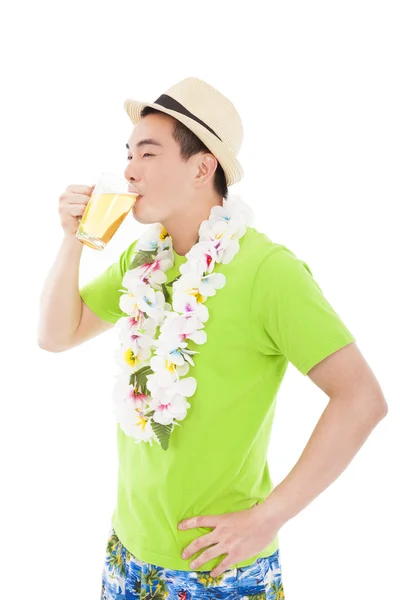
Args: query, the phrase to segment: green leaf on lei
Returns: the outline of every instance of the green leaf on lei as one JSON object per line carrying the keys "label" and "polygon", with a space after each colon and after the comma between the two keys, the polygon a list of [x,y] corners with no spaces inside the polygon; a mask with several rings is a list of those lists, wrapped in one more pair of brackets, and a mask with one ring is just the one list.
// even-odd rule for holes
{"label": "green leaf on lei", "polygon": [[151,422],[151,426],[159,441],[163,449],[166,450],[168,449],[169,441],[173,425],[174,424],[164,425],[159,423],[152,420]]}
{"label": "green leaf on lei", "polygon": [[157,253],[153,251],[146,251],[141,250],[137,251],[133,260],[129,268],[129,269],[133,269],[138,267],[144,264],[154,262]]}
{"label": "green leaf on lei", "polygon": [[166,285],[165,283],[162,284],[162,288],[164,295],[166,303],[167,302],[169,302],[171,298],[171,295],[169,291],[167,290]]}
{"label": "green leaf on lei", "polygon": [[151,395],[147,387],[147,376],[153,372],[150,366],[145,366],[132,374],[131,373],[129,384],[133,386],[137,390],[147,395]]}

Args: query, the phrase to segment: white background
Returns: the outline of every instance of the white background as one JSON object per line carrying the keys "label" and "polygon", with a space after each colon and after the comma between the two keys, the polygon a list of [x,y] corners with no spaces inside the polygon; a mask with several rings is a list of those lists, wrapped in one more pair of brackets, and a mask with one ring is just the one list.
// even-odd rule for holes
{"label": "white background", "polygon": [[[179,80],[191,76],[203,78],[233,100],[243,119],[245,140],[239,157],[245,169],[245,180],[231,189],[254,207],[258,228],[306,261],[330,302],[356,337],[357,343],[380,382],[390,409],[345,472],[321,495],[279,531],[286,600],[375,599],[398,595],[398,470],[399,273],[398,222],[400,153],[399,20],[395,1],[275,2],[266,4],[215,2],[42,2],[10,4],[1,17],[2,92],[0,117],[2,182],[1,287],[1,447],[3,492],[1,498],[1,597],[100,599],[101,574],[110,519],[117,497],[116,425],[110,408],[116,338],[114,330],[66,353],[52,354],[38,348],[36,336],[41,288],[61,243],[62,232],[58,217],[58,197],[70,183],[93,185],[100,170],[124,171],[131,124],[122,106],[126,97],[152,101]],[[329,398],[290,364],[281,388],[269,453],[270,469],[275,485],[284,478],[298,459]],[[84,249],[81,267],[81,284],[89,280],[112,263],[143,228],[130,215],[104,252]]]}

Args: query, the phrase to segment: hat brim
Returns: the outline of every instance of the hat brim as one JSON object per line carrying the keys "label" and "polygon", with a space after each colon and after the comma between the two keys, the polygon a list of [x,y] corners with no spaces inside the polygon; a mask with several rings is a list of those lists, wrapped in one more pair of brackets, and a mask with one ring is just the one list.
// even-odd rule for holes
{"label": "hat brim", "polygon": [[216,157],[224,171],[228,187],[240,181],[243,177],[243,170],[241,165],[237,159],[221,141],[212,133],[206,128],[192,119],[176,111],[165,108],[155,103],[148,103],[131,99],[127,99],[124,104],[124,107],[133,124],[136,125],[139,121],[141,112],[144,107],[151,107],[172,117],[178,120],[185,125],[205,144],[212,154]]}

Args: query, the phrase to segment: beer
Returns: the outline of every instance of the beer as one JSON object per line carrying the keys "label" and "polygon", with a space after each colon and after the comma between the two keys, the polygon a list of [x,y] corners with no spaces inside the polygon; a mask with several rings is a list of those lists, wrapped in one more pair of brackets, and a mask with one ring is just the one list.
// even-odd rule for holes
{"label": "beer", "polygon": [[95,193],[96,190],[94,190],[81,220],[76,236],[80,241],[92,248],[99,250],[104,249],[106,245],[112,237],[136,202],[138,194],[128,192],[112,193]]}

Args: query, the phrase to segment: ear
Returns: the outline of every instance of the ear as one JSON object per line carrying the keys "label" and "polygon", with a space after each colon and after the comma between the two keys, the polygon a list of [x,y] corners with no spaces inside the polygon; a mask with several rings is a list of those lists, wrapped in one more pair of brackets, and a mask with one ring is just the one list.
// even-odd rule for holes
{"label": "ear", "polygon": [[203,186],[212,179],[216,170],[218,166],[218,162],[216,158],[213,154],[209,153],[206,153],[199,155],[198,167],[198,171],[196,177],[196,184]]}

